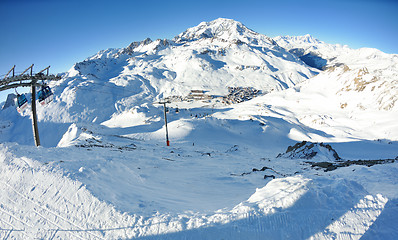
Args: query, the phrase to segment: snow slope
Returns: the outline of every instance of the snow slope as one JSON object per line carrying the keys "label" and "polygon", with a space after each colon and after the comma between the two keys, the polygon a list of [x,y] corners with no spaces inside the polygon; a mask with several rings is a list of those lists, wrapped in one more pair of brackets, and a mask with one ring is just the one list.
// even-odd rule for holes
{"label": "snow slope", "polygon": [[[71,150],[63,148],[45,149],[32,148],[23,150],[17,145],[2,146],[2,172],[1,217],[2,235],[28,239],[39,238],[49,239],[55,238],[109,239],[130,238],[151,239],[212,239],[216,236],[231,239],[261,239],[265,237],[274,239],[299,238],[327,239],[349,237],[357,240],[366,232],[384,211],[390,214],[386,219],[381,219],[381,226],[394,219],[391,215],[396,210],[385,195],[375,194],[376,190],[370,193],[359,184],[349,179],[350,174],[340,172],[332,177],[315,170],[303,172],[307,177],[297,175],[265,181],[261,178],[261,173],[250,176],[232,176],[215,170],[222,170],[214,162],[223,161],[227,164],[233,163],[215,153],[210,162],[199,157],[178,157],[165,151],[162,147],[158,147],[156,153],[150,153],[146,150],[131,150],[123,149],[124,153],[118,156],[100,148]],[[287,172],[300,169],[298,160],[292,160],[288,163],[281,163],[272,159],[270,163],[261,163],[271,166],[279,172]],[[218,205],[216,200],[221,198],[216,191],[212,194],[211,189],[218,190],[222,189],[224,204],[220,210],[209,210],[211,205]],[[267,185],[247,194],[249,185],[247,180],[255,181]],[[373,171],[375,178],[384,171],[393,173],[397,168],[397,164]],[[193,169],[185,174],[176,174],[176,171],[186,170],[184,161]],[[367,179],[368,173],[356,174],[357,181]],[[240,198],[242,202],[228,204],[228,194],[236,200]],[[132,163],[123,159],[138,155],[147,159],[136,158]],[[245,164],[236,165],[229,168],[238,172]],[[386,195],[397,197],[397,192],[390,189]],[[349,172],[353,169],[360,171],[368,167],[352,167]],[[188,203],[193,210],[183,210]],[[161,156],[168,157],[174,161],[160,159]],[[133,212],[122,214],[120,210],[129,210]],[[31,151],[30,158],[22,157]],[[247,190],[233,193],[234,189]],[[376,236],[381,233],[377,231],[370,236]],[[199,169],[216,169],[211,172]],[[194,171],[203,177],[193,176]],[[387,231],[387,236],[395,233]],[[178,151],[179,147],[171,150]],[[155,158],[152,154],[160,156]],[[199,208],[206,207],[204,211]]]}
{"label": "snow slope", "polygon": [[[227,19],[217,19],[188,29],[171,40],[146,40],[134,43],[123,49],[108,49],[74,65],[61,81],[51,84],[56,100],[45,106],[38,106],[39,128],[43,147],[34,147],[29,109],[20,114],[11,106],[0,111],[0,237],[7,239],[397,239],[398,158],[398,110],[397,106],[398,56],[371,49],[354,49],[324,43],[309,36],[299,37],[268,38],[249,29],[239,22]],[[262,91],[261,96],[238,104],[224,104],[220,99],[180,101],[192,90],[206,90],[208,95],[225,95],[229,87],[252,87]],[[335,159],[318,143],[314,149],[319,152],[311,160],[295,155],[284,155],[288,147],[302,141],[325,142],[338,153],[341,159]],[[166,148],[162,105],[153,103],[176,95],[168,105],[168,127],[171,146]],[[308,53],[315,53],[309,57],[325,65],[309,66]],[[322,166],[339,166],[332,170]],[[312,67],[324,68],[323,72]]]}

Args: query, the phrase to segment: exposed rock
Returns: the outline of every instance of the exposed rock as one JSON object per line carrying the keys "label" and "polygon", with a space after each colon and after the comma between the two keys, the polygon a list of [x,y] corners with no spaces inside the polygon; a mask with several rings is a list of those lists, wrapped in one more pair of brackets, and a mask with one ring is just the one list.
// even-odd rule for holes
{"label": "exposed rock", "polygon": [[140,41],[136,41],[131,43],[127,48],[123,49],[123,54],[127,54],[131,53],[130,54],[134,52],[134,49],[141,45],[146,45],[152,43],[152,40],[149,38],[144,39],[146,40]]}
{"label": "exposed rock", "polygon": [[335,170],[336,169],[342,167],[347,167],[353,165],[364,165],[368,167],[370,167],[374,165],[384,164],[393,163],[398,160],[398,156],[394,159],[389,159],[369,160],[349,160],[336,163],[326,162],[305,162],[311,164],[311,167],[322,169],[326,172]]}
{"label": "exposed rock", "polygon": [[12,93],[10,94],[8,94],[6,101],[2,108],[3,109],[5,109],[9,107],[15,106],[15,101],[16,95]]}
{"label": "exposed rock", "polygon": [[284,157],[282,158],[301,159],[311,159],[318,155],[320,152],[326,159],[335,160],[341,160],[341,159],[338,154],[329,144],[319,143],[313,143],[305,141],[304,141],[297,143],[293,146],[289,146],[286,151],[287,152],[278,154],[277,158]]}

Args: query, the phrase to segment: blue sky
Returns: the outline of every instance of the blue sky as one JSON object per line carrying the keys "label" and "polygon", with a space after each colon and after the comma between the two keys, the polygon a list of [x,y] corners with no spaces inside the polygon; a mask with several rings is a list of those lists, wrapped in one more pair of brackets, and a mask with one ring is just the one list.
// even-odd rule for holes
{"label": "blue sky", "polygon": [[[203,21],[210,21],[220,17],[230,18],[241,22],[254,31],[273,37],[280,35],[301,35],[310,34],[324,42],[345,44],[352,48],[368,47],[377,48],[385,52],[398,54],[398,0],[282,0],[276,1],[238,0],[219,1],[215,0],[187,1],[98,0],[94,1],[86,0],[0,0],[0,76],[6,73],[15,63],[17,73],[34,63],[34,70],[38,71],[50,65],[53,73],[68,71],[77,62],[82,61],[102,49],[127,47],[132,41],[139,41],[148,37],[152,39],[163,38],[171,39],[186,29],[197,25]],[[4,93],[0,93],[0,102],[5,99]]]}

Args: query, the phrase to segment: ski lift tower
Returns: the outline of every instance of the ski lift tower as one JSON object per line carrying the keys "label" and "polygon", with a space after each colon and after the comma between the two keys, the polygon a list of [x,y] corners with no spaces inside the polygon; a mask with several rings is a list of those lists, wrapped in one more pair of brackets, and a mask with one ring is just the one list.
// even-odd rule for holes
{"label": "ski lift tower", "polygon": [[164,119],[165,123],[166,137],[166,145],[169,146],[170,146],[170,143],[168,133],[167,118],[166,110],[167,108],[166,104],[171,102],[168,101],[161,101],[154,104],[163,104],[164,110]]}
{"label": "ski lift tower", "polygon": [[[40,146],[40,141],[37,123],[36,104],[36,87],[43,85],[37,82],[40,81],[57,81],[61,79],[61,76],[49,75],[50,66],[33,75],[33,68],[34,64],[33,64],[20,74],[15,77],[15,64],[0,82],[0,91],[2,91],[10,89],[14,89],[18,87],[31,87],[32,101],[31,100],[32,118],[32,123],[33,135],[35,142],[35,146]],[[30,74],[24,74],[30,70]],[[12,71],[12,76],[8,77],[8,76]],[[46,74],[42,73],[46,71]]]}

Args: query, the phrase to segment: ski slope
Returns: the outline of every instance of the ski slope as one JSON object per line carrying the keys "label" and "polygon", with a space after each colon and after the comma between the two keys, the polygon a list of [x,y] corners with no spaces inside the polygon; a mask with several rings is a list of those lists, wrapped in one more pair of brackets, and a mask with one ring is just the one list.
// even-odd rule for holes
{"label": "ski slope", "polygon": [[[145,239],[197,239],[223,237],[231,239],[298,238],[303,239],[360,238],[368,235],[370,240],[376,237],[393,239],[396,234],[395,222],[397,210],[396,206],[397,163],[373,166],[352,166],[327,173],[311,168],[305,161],[296,159],[280,159],[267,155],[255,148],[233,145],[228,149],[222,144],[213,144],[213,148],[197,143],[193,147],[190,143],[174,142],[171,148],[166,148],[160,144],[139,141],[134,145],[114,145],[102,143],[103,147],[88,144],[84,147],[38,148],[11,144],[1,145],[1,177],[2,187],[1,202],[2,236],[29,239],[39,238],[106,239],[134,238]],[[380,149],[395,154],[398,145],[377,143],[366,143],[375,150]],[[337,145],[335,149],[355,148],[355,143]],[[253,168],[259,169],[265,166],[271,169],[253,172]],[[275,179],[270,178],[264,179],[264,175],[275,175]]]}

